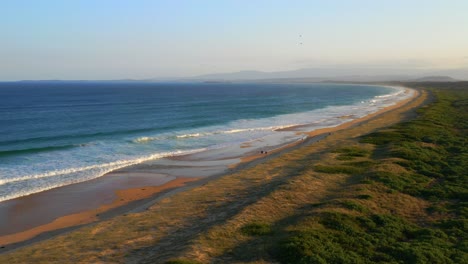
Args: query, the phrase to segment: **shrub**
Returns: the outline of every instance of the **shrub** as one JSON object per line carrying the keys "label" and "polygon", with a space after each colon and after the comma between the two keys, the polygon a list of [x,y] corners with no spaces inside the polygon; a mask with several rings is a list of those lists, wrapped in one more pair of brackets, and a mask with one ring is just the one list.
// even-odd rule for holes
{"label": "shrub", "polygon": [[363,172],[363,169],[349,166],[337,165],[332,166],[322,165],[316,165],[314,168],[315,171],[324,173],[333,174],[341,174],[339,173],[348,174],[357,174]]}
{"label": "shrub", "polygon": [[365,157],[369,155],[370,153],[371,152],[367,150],[362,148],[357,147],[353,146],[355,147],[346,147],[338,149],[333,152],[337,153],[341,153],[340,154],[337,158],[339,160],[350,160],[355,158],[356,157]]}
{"label": "shrub", "polygon": [[353,162],[347,162],[343,163],[343,165],[356,167],[361,168],[363,169],[368,168],[376,164],[374,161],[357,161]]}
{"label": "shrub", "polygon": [[344,201],[341,203],[343,207],[347,209],[361,212],[365,211],[365,207],[359,204],[352,201]]}
{"label": "shrub", "polygon": [[365,200],[369,200],[372,199],[372,196],[368,194],[364,194],[356,196],[356,198]]}
{"label": "shrub", "polygon": [[241,228],[241,232],[245,235],[254,236],[263,236],[268,235],[272,233],[271,225],[270,225],[266,223],[258,222],[254,222],[256,223],[252,223],[245,225]]}
{"label": "shrub", "polygon": [[340,244],[333,241],[332,234],[323,235],[314,231],[307,231],[305,232],[297,233],[283,241],[280,245],[277,256],[281,263],[324,263],[322,264],[331,263],[360,263],[364,260],[352,250],[347,250],[341,247]]}
{"label": "shrub", "polygon": [[181,259],[178,259],[174,260],[170,260],[164,263],[167,264],[203,264],[200,262],[191,260]]}
{"label": "shrub", "polygon": [[400,141],[402,139],[402,135],[400,133],[393,131],[383,131],[379,132],[371,133],[361,140],[361,142],[365,143],[369,143],[377,145],[383,145],[388,144],[392,142]]}

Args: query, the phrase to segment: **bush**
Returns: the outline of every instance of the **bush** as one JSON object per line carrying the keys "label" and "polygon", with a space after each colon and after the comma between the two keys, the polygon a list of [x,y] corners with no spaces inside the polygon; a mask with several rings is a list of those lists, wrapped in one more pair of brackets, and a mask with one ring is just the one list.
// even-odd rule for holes
{"label": "bush", "polygon": [[364,169],[349,166],[337,165],[332,166],[322,165],[316,165],[314,168],[315,171],[318,172],[326,173],[331,174],[341,174],[339,173],[346,174],[358,174],[364,171],[362,170]]}
{"label": "bush", "polygon": [[324,263],[322,264],[331,263],[361,263],[363,259],[352,250],[347,250],[342,248],[339,243],[334,242],[328,235],[321,235],[319,232],[309,231],[295,234],[283,241],[280,245],[277,258],[283,263]]}
{"label": "bush", "polygon": [[343,147],[345,148],[341,148],[334,151],[336,153],[340,153],[340,155],[336,158],[339,160],[350,160],[355,158],[356,157],[365,157],[369,155],[370,153],[371,152],[367,150],[362,148],[356,147]]}
{"label": "bush", "polygon": [[201,262],[189,260],[183,259],[178,259],[174,260],[170,260],[164,263],[167,264],[202,264]]}
{"label": "bush", "polygon": [[347,209],[356,211],[361,212],[365,211],[365,207],[359,204],[352,201],[344,201],[341,203],[343,207]]}
{"label": "bush", "polygon": [[282,263],[366,263],[383,262],[422,263],[455,263],[466,255],[463,250],[455,247],[451,238],[442,231],[429,228],[419,228],[398,217],[388,215],[354,216],[340,213],[326,212],[318,215],[315,220],[322,224],[324,228],[308,229],[304,231],[291,232],[279,245],[277,257]]}
{"label": "bush", "polygon": [[246,225],[241,228],[241,232],[245,235],[254,236],[263,236],[268,235],[272,233],[272,230],[270,225],[266,223],[257,222],[255,223],[251,223]]}
{"label": "bush", "polygon": [[364,194],[356,196],[357,199],[369,200],[372,199],[372,195],[367,194]]}
{"label": "bush", "polygon": [[400,141],[402,139],[402,135],[400,133],[393,131],[380,131],[382,132],[371,133],[361,140],[361,142],[365,143],[369,143],[377,145],[383,145],[388,144],[392,142]]}
{"label": "bush", "polygon": [[357,167],[362,169],[366,169],[376,164],[374,161],[357,161],[355,162],[348,162],[342,163],[343,165]]}

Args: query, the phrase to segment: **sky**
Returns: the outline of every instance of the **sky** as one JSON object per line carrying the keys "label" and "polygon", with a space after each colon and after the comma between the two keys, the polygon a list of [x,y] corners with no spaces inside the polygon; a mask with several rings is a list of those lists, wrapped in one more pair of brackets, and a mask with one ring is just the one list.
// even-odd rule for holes
{"label": "sky", "polygon": [[81,0],[77,1],[51,0],[2,0],[0,4],[0,81],[51,79],[77,80],[136,79],[193,76],[204,74],[245,70],[280,71],[316,67],[357,67],[361,66],[422,69],[468,68],[468,1],[464,0],[367,0],[286,0],[282,1],[268,0],[185,0],[150,1],[140,0]]}

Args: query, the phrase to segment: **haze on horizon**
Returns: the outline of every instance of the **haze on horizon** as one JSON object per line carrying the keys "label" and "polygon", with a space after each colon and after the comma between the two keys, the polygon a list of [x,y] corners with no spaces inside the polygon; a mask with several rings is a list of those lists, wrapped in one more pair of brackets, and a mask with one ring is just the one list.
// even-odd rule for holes
{"label": "haze on horizon", "polygon": [[75,80],[170,78],[246,70],[271,71],[282,71],[306,68],[338,68],[374,67],[414,71],[423,70],[468,69],[468,36],[466,28],[468,24],[468,1],[459,0],[445,1],[429,0],[357,1],[269,1],[265,0],[253,1],[114,1],[110,0],[54,1],[13,0],[2,2],[0,13],[0,81],[52,79]]}

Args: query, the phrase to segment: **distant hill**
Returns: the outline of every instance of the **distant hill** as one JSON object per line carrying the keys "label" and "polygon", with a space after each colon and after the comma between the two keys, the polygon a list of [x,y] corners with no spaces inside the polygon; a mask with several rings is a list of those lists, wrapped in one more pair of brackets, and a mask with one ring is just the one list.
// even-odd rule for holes
{"label": "distant hill", "polygon": [[468,68],[455,69],[449,70],[440,70],[436,71],[432,70],[406,69],[371,67],[354,67],[346,68],[309,68],[287,71],[268,72],[258,71],[244,71],[225,73],[219,73],[195,76],[181,79],[187,81],[278,81],[280,82],[286,79],[293,79],[297,82],[312,82],[335,81],[370,82],[393,81],[413,81],[454,82],[460,80],[468,80]]}
{"label": "distant hill", "polygon": [[448,76],[425,76],[427,77],[423,77],[409,80],[407,81],[416,82],[456,82],[460,80],[458,80]]}
{"label": "distant hill", "polygon": [[406,70],[385,69],[359,68],[347,69],[349,68],[308,68],[306,69],[302,69],[287,71],[270,72],[254,71],[243,71],[227,73],[220,73],[203,75],[186,78],[188,80],[194,80],[239,81],[266,80],[297,79],[306,79],[309,81],[317,81],[317,82],[330,80],[363,81],[380,81],[405,80],[415,77],[411,74],[408,74]]}
{"label": "distant hill", "polygon": [[451,69],[445,70],[440,70],[428,72],[425,76],[446,76],[459,80],[463,80],[467,81],[468,79],[468,67],[464,67],[466,68]]}
{"label": "distant hill", "polygon": [[247,81],[262,82],[359,82],[376,82],[399,81],[422,82],[445,82],[468,81],[468,68],[437,70],[403,69],[375,67],[350,67],[348,68],[344,67],[332,68],[308,68],[286,71],[269,72],[250,70],[234,72],[208,74],[189,77],[172,77],[140,79],[93,80],[25,80],[20,82],[120,82],[217,82]]}
{"label": "distant hill", "polygon": [[240,72],[222,73],[218,73],[202,75],[193,77],[194,78],[188,78],[191,79],[212,80],[245,80],[262,79],[271,78],[272,73],[257,71],[238,71]]}

